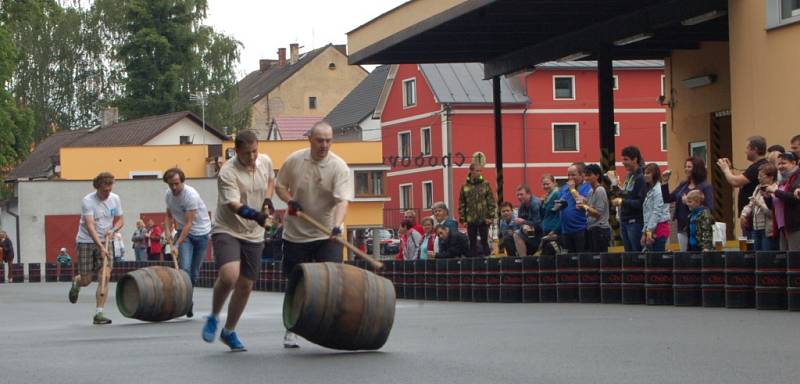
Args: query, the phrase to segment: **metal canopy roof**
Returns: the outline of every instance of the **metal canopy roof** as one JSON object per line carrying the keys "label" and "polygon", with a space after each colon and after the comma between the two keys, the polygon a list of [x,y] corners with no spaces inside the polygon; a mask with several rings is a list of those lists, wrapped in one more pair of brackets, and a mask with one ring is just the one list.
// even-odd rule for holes
{"label": "metal canopy roof", "polygon": [[[349,42],[359,39],[361,43],[349,53],[350,64],[426,63],[485,62],[484,76],[488,78],[527,69],[537,64],[573,56],[588,60],[596,59],[599,51],[609,49],[614,60],[637,59],[660,59],[669,56],[673,49],[696,49],[702,41],[728,41],[727,0],[465,0],[421,21],[400,25],[393,20],[385,26],[394,30],[384,38],[370,41],[367,32],[393,12],[400,12],[405,4],[373,20],[349,33]],[[707,20],[697,18],[704,15],[718,17]],[[624,44],[624,40],[636,40],[637,36],[645,39]],[[417,0],[408,4],[437,0]]]}

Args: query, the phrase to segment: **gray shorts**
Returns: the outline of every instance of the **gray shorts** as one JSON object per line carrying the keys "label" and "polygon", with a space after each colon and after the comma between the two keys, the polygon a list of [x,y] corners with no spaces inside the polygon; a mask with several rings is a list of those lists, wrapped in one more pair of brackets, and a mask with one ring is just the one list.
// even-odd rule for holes
{"label": "gray shorts", "polygon": [[212,244],[216,265],[218,269],[227,263],[236,261],[240,262],[240,275],[253,281],[257,280],[260,272],[261,262],[261,256],[264,246],[263,242],[254,243],[239,239],[224,233],[212,234]]}
{"label": "gray shorts", "polygon": [[[84,276],[96,272],[101,269],[103,261],[100,250],[95,243],[77,243],[78,269],[78,274]],[[107,265],[109,268],[113,268],[113,258],[109,257],[107,261]]]}

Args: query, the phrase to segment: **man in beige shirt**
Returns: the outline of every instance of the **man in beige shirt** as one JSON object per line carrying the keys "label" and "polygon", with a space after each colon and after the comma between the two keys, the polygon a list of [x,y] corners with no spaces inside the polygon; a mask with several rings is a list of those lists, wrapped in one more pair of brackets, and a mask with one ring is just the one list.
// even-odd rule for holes
{"label": "man in beige shirt", "polygon": [[225,325],[220,334],[221,341],[230,347],[232,351],[245,351],[246,349],[234,331],[236,325],[247,303],[254,282],[259,276],[265,227],[268,215],[274,210],[271,199],[274,183],[274,174],[271,160],[267,155],[258,153],[258,141],[253,131],[243,131],[238,134],[235,140],[236,156],[223,165],[218,176],[218,201],[212,233],[212,243],[216,264],[219,270],[213,293],[212,312],[208,317],[202,332],[203,339],[210,344],[214,340],[218,324],[219,314],[229,294],[233,292],[228,308],[228,314]]}
{"label": "man in beige shirt", "polygon": [[[343,159],[330,151],[333,134],[331,126],[323,120],[312,127],[309,137],[310,148],[299,150],[290,155],[280,169],[276,185],[276,192],[279,198],[287,202],[289,209],[284,222],[283,241],[284,258],[282,264],[284,273],[289,274],[297,264],[309,262],[342,262],[342,246],[331,238],[341,235],[341,229],[350,200],[355,196],[349,168]],[[301,210],[331,229],[331,235],[326,234],[298,218],[295,213]],[[296,337],[293,333],[287,331],[284,340],[284,348],[297,348]]]}

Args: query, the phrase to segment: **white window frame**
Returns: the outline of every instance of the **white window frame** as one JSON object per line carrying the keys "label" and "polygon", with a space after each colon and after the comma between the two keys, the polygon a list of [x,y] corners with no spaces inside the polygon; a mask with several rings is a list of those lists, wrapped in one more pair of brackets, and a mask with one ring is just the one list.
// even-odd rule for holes
{"label": "white window frame", "polygon": [[782,0],[766,0],[766,29],[769,30],[800,22],[800,10],[793,10],[790,17],[784,18],[782,16]]}
{"label": "white window frame", "polygon": [[409,151],[408,149],[409,158],[413,157],[413,149],[412,138],[413,138],[412,134],[410,130],[405,130],[407,131],[401,131],[397,133],[398,151],[398,157],[403,158],[404,158],[402,148],[402,141],[401,136],[405,134],[408,134],[409,138],[408,142],[409,144]]}
{"label": "white window frame", "polygon": [[621,131],[620,124],[619,122],[614,122],[615,132],[614,136],[617,137],[618,137],[621,135]]}
{"label": "white window frame", "polygon": [[[401,210],[405,210],[413,208],[413,183],[402,183],[404,184],[399,184],[398,189],[399,193],[398,196],[399,202],[398,200],[398,205]],[[404,206],[403,191],[403,187],[409,187],[409,204],[412,206]]]}
{"label": "white window frame", "polygon": [[661,97],[665,97],[665,82],[666,76],[662,74],[661,76],[660,74],[660,95]]}
{"label": "white window frame", "polygon": [[[576,81],[574,75],[554,75],[552,78],[553,100],[575,100],[577,91],[576,90]],[[570,78],[572,85],[572,98],[561,98],[557,97],[556,92],[556,79],[560,79],[563,78]]]}
{"label": "white window frame", "polygon": [[667,125],[667,123],[662,121],[659,125],[660,131],[659,129],[660,143],[660,148],[662,152],[667,152],[668,150],[668,140],[665,144],[665,139],[668,134]]}
{"label": "white window frame", "polygon": [[619,75],[614,75],[612,76],[613,80],[613,84],[612,88],[614,91],[619,90]]}
{"label": "white window frame", "polygon": [[[552,122],[551,125],[551,149],[552,153],[576,153],[580,152],[580,124],[577,122]],[[555,125],[575,125],[576,143],[576,150],[572,151],[566,150],[555,150]]]}
{"label": "white window frame", "polygon": [[[433,180],[427,180],[422,182],[422,210],[430,210],[433,204]],[[426,185],[430,185],[430,194],[427,193]],[[428,200],[430,200],[431,205],[428,205]]]}
{"label": "white window frame", "polygon": [[[426,128],[421,128],[420,133],[420,145],[421,143],[420,151],[422,155],[427,157],[432,155],[432,134],[431,127],[424,127]],[[424,131],[428,131],[428,143],[427,148],[429,152],[425,153],[425,147],[426,149]]]}
{"label": "white window frame", "polygon": [[[413,77],[402,80],[402,97],[403,95],[402,104],[404,109],[412,108],[417,106],[418,102],[417,96],[418,96],[416,84],[416,77]],[[406,84],[413,81],[413,104],[407,104],[408,99],[407,94],[407,88]]]}

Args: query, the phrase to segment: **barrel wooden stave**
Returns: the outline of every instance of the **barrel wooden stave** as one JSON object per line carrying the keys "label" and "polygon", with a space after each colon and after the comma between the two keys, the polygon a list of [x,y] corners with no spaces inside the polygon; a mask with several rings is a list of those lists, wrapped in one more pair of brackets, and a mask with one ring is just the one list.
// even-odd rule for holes
{"label": "barrel wooden stave", "polygon": [[187,314],[192,304],[192,287],[190,279],[187,273],[170,267],[154,266],[132,271],[123,276],[117,284],[116,297],[118,309],[125,317],[134,318],[139,320],[157,322],[164,321],[183,316]]}
{"label": "barrel wooden stave", "polygon": [[388,338],[394,320],[395,300],[395,291],[390,281],[365,270],[344,264],[328,263],[300,264],[292,273],[284,302],[284,325],[291,331],[316,344],[333,349],[350,350],[373,350],[381,348]]}

